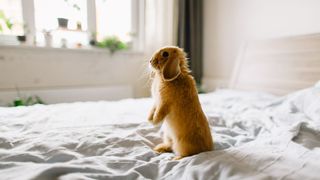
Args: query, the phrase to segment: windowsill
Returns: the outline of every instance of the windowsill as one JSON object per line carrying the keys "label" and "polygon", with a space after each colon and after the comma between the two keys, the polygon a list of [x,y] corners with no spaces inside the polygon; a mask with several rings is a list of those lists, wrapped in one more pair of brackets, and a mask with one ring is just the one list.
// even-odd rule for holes
{"label": "windowsill", "polygon": [[[51,47],[36,45],[37,46],[25,44],[14,45],[10,45],[0,44],[0,48],[12,48],[19,49],[34,50],[38,50],[57,51],[62,51],[79,52],[98,53],[112,54],[111,53],[107,48],[102,48],[86,46],[78,48],[74,47],[68,47],[64,48],[60,47]],[[114,53],[115,54],[131,54],[140,55],[144,53],[143,51],[125,50],[120,50]]]}

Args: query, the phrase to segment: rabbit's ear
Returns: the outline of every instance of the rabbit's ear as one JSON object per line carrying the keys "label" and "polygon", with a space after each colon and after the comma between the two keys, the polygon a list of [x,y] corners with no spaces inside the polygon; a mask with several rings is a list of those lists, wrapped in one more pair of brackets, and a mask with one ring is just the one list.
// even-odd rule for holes
{"label": "rabbit's ear", "polygon": [[171,81],[175,79],[179,76],[181,72],[179,63],[179,59],[177,58],[173,59],[168,59],[167,63],[164,66],[162,72],[163,79],[166,81]]}

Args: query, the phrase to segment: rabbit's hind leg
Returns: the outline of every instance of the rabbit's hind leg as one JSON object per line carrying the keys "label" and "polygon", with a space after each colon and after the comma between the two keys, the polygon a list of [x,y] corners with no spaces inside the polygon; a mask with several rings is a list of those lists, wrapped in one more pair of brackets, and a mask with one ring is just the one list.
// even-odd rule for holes
{"label": "rabbit's hind leg", "polygon": [[163,143],[159,144],[154,148],[154,152],[155,151],[160,154],[162,153],[171,152],[172,152],[172,150],[171,145]]}
{"label": "rabbit's hind leg", "polygon": [[172,152],[173,151],[172,148],[172,139],[170,138],[166,132],[164,132],[163,137],[163,143],[157,145],[154,149],[154,151],[156,151],[158,153]]}

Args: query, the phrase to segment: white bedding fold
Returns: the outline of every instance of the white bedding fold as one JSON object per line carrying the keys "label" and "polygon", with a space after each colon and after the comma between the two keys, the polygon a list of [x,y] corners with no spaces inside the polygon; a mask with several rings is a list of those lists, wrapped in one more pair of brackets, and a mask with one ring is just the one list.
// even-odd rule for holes
{"label": "white bedding fold", "polygon": [[284,97],[278,97],[267,94],[226,90],[222,90],[212,93],[201,95],[200,99],[209,122],[215,143],[216,150],[185,158],[179,161],[172,161],[173,154],[169,153],[158,155],[153,152],[151,148],[161,141],[159,127],[154,127],[146,122],[146,116],[152,103],[152,99],[130,99],[114,102],[84,102],[44,106],[40,105],[29,107],[7,108],[0,108],[0,179],[149,179],[274,179],[319,179],[320,165],[320,87],[315,87],[297,92]]}

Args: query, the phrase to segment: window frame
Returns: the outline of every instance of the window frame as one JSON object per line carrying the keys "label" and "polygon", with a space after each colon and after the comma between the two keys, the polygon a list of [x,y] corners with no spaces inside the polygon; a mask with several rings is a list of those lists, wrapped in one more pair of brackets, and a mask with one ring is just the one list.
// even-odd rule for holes
{"label": "window frame", "polygon": [[[131,17],[132,17],[131,21],[132,25],[132,33],[134,34],[132,42],[132,49],[128,51],[138,52],[143,51],[144,47],[144,18],[145,0],[132,0],[132,13]],[[35,21],[34,4],[34,0],[21,0],[21,5],[23,22],[27,24],[28,29],[27,38],[29,45],[33,45],[34,41],[36,34]],[[96,5],[95,0],[87,0],[87,27],[88,25],[87,32],[90,34],[96,32]],[[3,39],[6,41],[0,43],[1,44],[7,45],[6,40],[4,39],[10,40],[16,40],[16,36],[10,35],[0,35],[0,40]],[[73,48],[66,48],[69,49],[75,49]],[[50,48],[55,48],[54,46]],[[19,46],[19,44],[16,45]]]}

